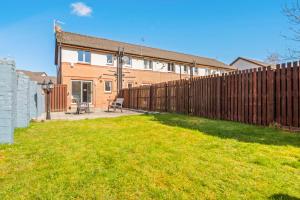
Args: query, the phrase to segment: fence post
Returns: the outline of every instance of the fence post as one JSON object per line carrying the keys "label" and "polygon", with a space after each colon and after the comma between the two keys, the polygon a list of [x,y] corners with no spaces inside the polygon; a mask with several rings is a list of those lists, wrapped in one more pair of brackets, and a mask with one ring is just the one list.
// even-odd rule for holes
{"label": "fence post", "polygon": [[169,84],[165,83],[165,112],[169,111],[168,110],[168,85]]}
{"label": "fence post", "polygon": [[298,127],[299,125],[298,121],[299,115],[299,101],[298,97],[299,87],[298,83],[299,75],[298,77],[299,73],[298,62],[293,62],[293,74],[292,72],[293,78],[293,127]]}
{"label": "fence post", "polygon": [[275,100],[274,90],[275,86],[274,88],[274,71],[270,68],[272,67],[268,67],[267,70],[267,125],[268,125],[274,122],[275,117],[274,108],[274,98]]}
{"label": "fence post", "polygon": [[137,100],[137,104],[136,102],[137,107],[136,105],[137,109],[139,109],[139,87],[138,89],[137,87],[136,92],[137,98],[136,96]]}
{"label": "fence post", "polygon": [[149,111],[152,111],[152,91],[153,93],[152,89],[153,91],[153,86],[151,85],[150,84],[149,93]]}
{"label": "fence post", "polygon": [[15,62],[10,60],[0,60],[0,79],[1,77],[0,86],[1,90],[0,91],[0,119],[1,117],[0,124],[0,143],[13,143],[14,127],[15,129],[16,121],[15,122],[16,114],[16,75]]}

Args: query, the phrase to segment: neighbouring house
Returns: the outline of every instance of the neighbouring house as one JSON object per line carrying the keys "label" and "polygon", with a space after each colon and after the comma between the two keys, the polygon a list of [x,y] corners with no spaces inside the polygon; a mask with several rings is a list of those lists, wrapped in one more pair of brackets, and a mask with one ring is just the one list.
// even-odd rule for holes
{"label": "neighbouring house", "polygon": [[239,57],[233,61],[233,62],[229,65],[235,67],[239,70],[251,69],[255,68],[266,67],[271,66],[273,68],[276,66],[273,64],[260,61],[252,59],[241,57]]}
{"label": "neighbouring house", "polygon": [[40,85],[44,82],[44,79],[47,83],[51,80],[55,85],[57,81],[57,78],[53,76],[48,76],[47,73],[43,72],[34,72],[26,70],[17,70],[17,72],[21,72],[27,76],[33,81],[34,81],[38,82],[36,83]]}
{"label": "neighbouring house", "polygon": [[68,109],[76,108],[76,102],[86,102],[90,103],[91,107],[102,108],[107,107],[108,99],[113,99],[121,88],[127,88],[181,79],[186,79],[195,76],[212,75],[235,70],[236,68],[225,64],[217,60],[159,49],[100,38],[88,36],[67,32],[57,31],[55,35],[56,40],[55,53],[55,63],[57,67],[57,79],[58,83],[67,85],[68,95]]}

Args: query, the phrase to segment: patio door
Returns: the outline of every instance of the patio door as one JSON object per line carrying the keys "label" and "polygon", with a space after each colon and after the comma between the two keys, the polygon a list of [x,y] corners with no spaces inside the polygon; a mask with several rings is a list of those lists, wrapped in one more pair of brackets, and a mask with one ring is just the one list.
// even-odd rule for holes
{"label": "patio door", "polygon": [[83,82],[82,85],[82,102],[89,103],[91,103],[91,93],[92,95],[91,86],[91,82]]}
{"label": "patio door", "polygon": [[72,83],[72,103],[80,102],[83,103],[92,103],[92,81],[85,81],[77,80],[73,80]]}

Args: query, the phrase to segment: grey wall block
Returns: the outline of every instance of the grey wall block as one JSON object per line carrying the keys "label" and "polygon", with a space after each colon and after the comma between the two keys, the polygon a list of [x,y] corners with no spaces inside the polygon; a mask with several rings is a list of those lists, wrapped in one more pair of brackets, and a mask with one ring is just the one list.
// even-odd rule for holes
{"label": "grey wall block", "polygon": [[33,81],[30,81],[29,86],[29,113],[30,119],[36,119],[37,117],[37,83]]}
{"label": "grey wall block", "polygon": [[37,115],[39,118],[42,114],[43,113],[45,112],[45,96],[40,85],[37,85],[37,96],[38,100],[37,111]]}
{"label": "grey wall block", "polygon": [[4,60],[0,60],[0,143],[13,143],[13,136],[15,127],[27,127],[31,119],[36,119],[42,115],[45,111],[45,98],[40,85],[38,85],[35,81],[31,81],[27,76],[22,73],[17,73],[15,67],[14,61]]}
{"label": "grey wall block", "polygon": [[13,143],[13,137],[14,129],[16,122],[16,86],[16,72],[15,65],[14,61],[8,60],[0,60],[0,123],[0,143]]}
{"label": "grey wall block", "polygon": [[30,119],[29,116],[29,108],[28,103],[29,97],[28,99],[29,85],[29,77],[22,73],[17,73],[17,98],[16,121],[16,127],[27,127],[29,124]]}

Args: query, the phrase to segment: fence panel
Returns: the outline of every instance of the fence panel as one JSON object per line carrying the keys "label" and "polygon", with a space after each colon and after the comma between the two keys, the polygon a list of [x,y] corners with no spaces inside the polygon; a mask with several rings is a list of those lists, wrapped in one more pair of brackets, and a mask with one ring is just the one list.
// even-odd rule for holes
{"label": "fence panel", "polygon": [[[67,85],[56,84],[53,89],[51,93],[50,94],[50,108],[51,112],[63,112],[67,111]],[[47,104],[47,98],[46,100],[46,106]]]}
{"label": "fence panel", "polygon": [[283,126],[294,127],[300,127],[300,115],[299,111],[300,103],[300,75],[299,62],[294,62],[285,64],[277,65],[276,69],[271,69],[271,67],[232,72],[225,74],[193,78],[189,80],[180,80],[157,84],[147,87],[138,87],[130,89],[124,89],[119,93],[124,99],[124,106],[129,108],[158,111],[163,112],[173,112],[187,114],[215,119],[219,119],[243,122],[244,123],[262,125],[266,126],[275,122]]}

